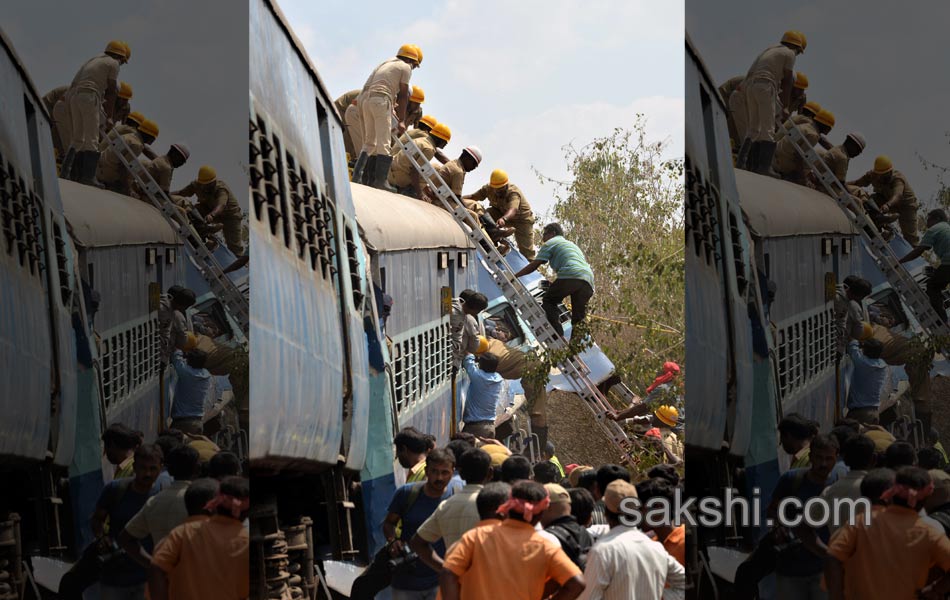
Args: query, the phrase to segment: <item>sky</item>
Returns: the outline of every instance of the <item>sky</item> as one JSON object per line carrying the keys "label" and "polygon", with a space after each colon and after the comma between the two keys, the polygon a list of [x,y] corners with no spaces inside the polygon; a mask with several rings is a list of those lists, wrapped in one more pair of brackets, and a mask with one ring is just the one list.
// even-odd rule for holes
{"label": "sky", "polygon": [[567,178],[563,147],[568,144],[580,147],[618,128],[631,129],[637,113],[645,114],[650,141],[669,140],[668,158],[683,155],[683,102],[684,19],[682,2],[650,2],[643,0],[529,0],[518,2],[475,0],[420,1],[400,4],[375,0],[358,3],[340,0],[280,0],[280,6],[334,97],[361,87],[373,69],[405,43],[419,44],[424,54],[422,66],[413,72],[410,84],[419,84],[427,97],[422,110],[450,126],[453,136],[445,151],[454,159],[466,145],[478,145],[485,159],[477,170],[468,174],[463,192],[469,194],[488,181],[492,169],[506,169],[511,182],[521,188],[539,219],[554,204],[554,185],[541,183],[532,168],[559,181]]}
{"label": "sky", "polygon": [[943,42],[950,19],[950,2],[921,2],[901,8],[878,0],[862,2],[822,2],[813,0],[790,3],[777,0],[733,0],[713,3],[696,0],[687,0],[686,30],[718,83],[746,72],[759,52],[779,41],[785,29],[801,30],[807,37],[807,49],[796,59],[796,69],[808,75],[810,85],[806,95],[834,113],[837,122],[829,138],[839,144],[849,131],[864,133],[868,146],[862,155],[852,160],[848,178],[855,179],[872,167],[875,156],[888,154],[896,168],[906,174],[922,205],[929,204],[939,188],[938,172],[924,169],[918,155],[944,166],[950,166],[950,144],[947,108],[950,104],[950,79],[947,75],[948,52]]}
{"label": "sky", "polygon": [[41,95],[57,86],[70,83],[80,66],[88,59],[100,53],[110,39],[124,40],[131,46],[131,61],[120,68],[119,79],[133,86],[132,107],[157,123],[161,131],[152,148],[163,155],[171,143],[184,143],[192,153],[189,162],[175,172],[172,189],[185,186],[195,176],[200,165],[211,164],[236,195],[243,207],[247,208],[248,22],[246,4],[217,0],[149,2],[145,0],[85,0],[81,2],[36,0],[16,3],[16,10],[4,10],[2,26]]}

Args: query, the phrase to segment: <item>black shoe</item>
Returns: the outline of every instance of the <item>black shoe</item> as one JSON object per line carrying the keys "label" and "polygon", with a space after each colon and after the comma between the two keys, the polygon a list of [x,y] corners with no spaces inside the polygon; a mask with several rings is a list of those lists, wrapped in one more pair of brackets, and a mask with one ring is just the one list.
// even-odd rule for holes
{"label": "black shoe", "polygon": [[364,171],[369,157],[365,152],[361,152],[354,165],[353,170],[352,181],[358,183],[362,182]]}
{"label": "black shoe", "polygon": [[373,180],[372,186],[386,191],[393,192],[397,190],[388,184],[388,176],[393,159],[393,156],[383,155],[376,155],[375,176]]}
{"label": "black shoe", "polygon": [[737,154],[736,167],[740,169],[748,170],[747,165],[752,144],[750,138],[745,138],[742,143]]}
{"label": "black shoe", "polygon": [[[377,160],[377,155],[371,155],[373,156],[368,156],[362,172],[358,182],[364,185],[371,186],[375,176],[375,167]],[[354,181],[358,180],[354,175]]]}
{"label": "black shoe", "polygon": [[96,187],[105,188],[96,178],[96,171],[100,156],[100,153],[95,151],[86,151],[80,153],[82,158],[80,175],[79,179],[79,183]]}
{"label": "black shoe", "polygon": [[772,162],[775,152],[777,146],[776,142],[767,141],[759,142],[757,173],[773,177],[779,177],[777,173],[772,169]]}

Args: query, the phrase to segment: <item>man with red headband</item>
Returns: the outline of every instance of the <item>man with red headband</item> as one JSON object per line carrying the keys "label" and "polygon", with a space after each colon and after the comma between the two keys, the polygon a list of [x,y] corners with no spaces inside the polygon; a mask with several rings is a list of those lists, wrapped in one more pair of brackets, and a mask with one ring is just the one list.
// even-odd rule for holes
{"label": "man with red headband", "polygon": [[679,364],[671,361],[666,361],[652,383],[646,390],[646,397],[638,402],[636,402],[626,409],[618,412],[612,412],[607,415],[609,419],[619,421],[649,414],[653,403],[662,399],[667,394],[673,391],[673,382],[680,372]]}
{"label": "man with red headband", "polygon": [[498,513],[507,515],[507,519],[493,528],[480,527],[467,531],[446,556],[440,579],[440,588],[442,600],[493,600],[499,598],[510,600],[529,600],[544,597],[545,581],[550,579],[560,587],[551,598],[558,600],[572,600],[582,593],[585,583],[580,570],[556,544],[541,535],[535,528],[543,512],[551,504],[548,492],[542,484],[522,479],[513,485],[510,499],[498,508]]}
{"label": "man with red headband", "polygon": [[950,570],[950,539],[928,526],[922,521],[918,512],[924,501],[933,491],[933,482],[927,470],[915,467],[903,467],[897,473],[894,485],[880,497],[884,500],[890,499],[890,505],[873,515],[869,525],[863,518],[838,530],[829,542],[825,576],[831,598],[909,598],[914,597],[943,598],[950,589],[950,579],[945,575],[930,586],[926,586],[930,570],[935,566],[944,571]]}

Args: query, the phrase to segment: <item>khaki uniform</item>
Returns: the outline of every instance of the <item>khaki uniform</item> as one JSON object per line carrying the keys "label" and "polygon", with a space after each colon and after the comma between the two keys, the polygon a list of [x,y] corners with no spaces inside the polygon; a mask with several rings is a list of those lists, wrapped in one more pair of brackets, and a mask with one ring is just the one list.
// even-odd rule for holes
{"label": "khaki uniform", "polygon": [[86,62],[80,69],[74,78],[66,95],[71,123],[71,136],[70,145],[77,151],[98,151],[101,103],[110,84],[115,85],[120,65],[119,61],[105,54],[101,54]]}
{"label": "khaki uniform", "polygon": [[69,103],[65,97],[54,104],[51,114],[51,132],[56,150],[57,148],[63,156],[68,149],[72,138],[71,117],[69,113]]}
{"label": "khaki uniform", "polygon": [[362,145],[362,134],[360,134],[360,146],[355,146],[349,131],[349,125],[346,119],[346,114],[349,108],[360,94],[361,90],[353,90],[346,93],[334,101],[334,106],[340,118],[345,123],[344,141],[345,149],[351,158],[355,158]]}
{"label": "khaki uniform", "polygon": [[[499,362],[497,371],[504,379],[513,380],[522,379],[525,360],[525,354],[519,350],[510,348],[502,341],[492,338],[488,338],[489,347],[488,352],[498,357]],[[539,384],[532,385],[522,381],[525,392],[527,406],[533,425],[546,426],[546,386]]]}
{"label": "khaki uniform", "polygon": [[416,140],[427,136],[428,132],[421,129],[415,128],[407,130],[400,138],[405,142],[406,137]]}
{"label": "khaki uniform", "polygon": [[348,141],[354,153],[357,155],[363,150],[364,140],[364,132],[361,112],[357,104],[351,104],[346,109],[344,115],[344,120],[346,127],[346,133],[344,137],[345,143]]}
{"label": "khaki uniform", "polygon": [[[389,172],[388,180],[389,184],[399,189],[411,188],[412,184],[412,174],[416,171],[409,156],[403,152],[399,151],[395,156]],[[436,149],[429,136],[425,136],[416,140],[416,144],[419,149],[425,156],[427,160],[431,160],[435,154]]]}
{"label": "khaki uniform", "polygon": [[146,169],[159,187],[168,195],[173,175],[174,168],[166,155],[162,155],[149,162],[146,166]]}
{"label": "khaki uniform", "polygon": [[364,139],[363,150],[370,156],[382,154],[389,155],[391,151],[392,110],[402,85],[408,85],[412,69],[408,63],[395,57],[380,64],[368,78],[358,99],[358,106],[361,112]]}
{"label": "khaki uniform", "polygon": [[243,350],[217,344],[213,339],[200,334],[196,335],[197,343],[196,348],[207,354],[207,358],[205,367],[212,375],[221,376],[227,376],[233,389],[235,403],[237,407],[242,428],[247,428],[249,413],[249,360],[248,353]]}
{"label": "khaki uniform", "polygon": [[780,104],[779,93],[785,71],[793,70],[796,56],[794,51],[780,43],[768,48],[756,58],[742,85],[745,95],[747,121],[749,130],[748,137],[754,142],[772,141],[776,125],[776,120],[783,108]]}
{"label": "khaki uniform", "polygon": [[506,221],[506,226],[509,225],[515,229],[515,236],[519,251],[529,260],[533,260],[535,255],[533,227],[535,220],[532,210],[520,189],[509,182],[506,193],[502,194],[487,184],[471,195],[471,199],[476,201],[488,199],[490,207],[487,211],[496,221],[513,208],[515,209],[514,215]]}
{"label": "khaki uniform", "polygon": [[51,113],[56,103],[64,97],[69,88],[68,84],[67,85],[59,86],[51,90],[42,97],[42,101],[48,112]]}
{"label": "khaki uniform", "polygon": [[[804,106],[807,102],[807,95],[803,90],[801,93],[791,99],[790,104],[787,108],[788,108],[789,113],[796,113],[803,109]],[[794,91],[793,94],[794,97]]]}
{"label": "khaki uniform", "polygon": [[931,412],[930,407],[931,386],[930,369],[933,358],[932,352],[927,350],[918,340],[905,338],[901,335],[894,335],[885,327],[874,323],[872,327],[874,338],[881,342],[883,346],[881,358],[891,366],[903,366],[908,376],[908,381],[910,386],[909,393],[918,412]]}
{"label": "khaki uniform", "polygon": [[[799,183],[803,183],[805,179],[805,163],[787,136],[781,139],[777,144],[772,166],[775,171],[781,175],[783,179]],[[818,142],[819,134],[813,122],[800,124],[799,129],[813,147]]]}
{"label": "khaki uniform", "polygon": [[243,213],[235,197],[227,185],[222,180],[217,180],[212,184],[200,184],[195,180],[174,194],[186,197],[195,196],[197,200],[196,207],[199,213],[204,217],[219,207],[224,207],[214,220],[223,224],[223,233],[227,247],[237,256],[242,256],[244,251],[243,242],[241,235],[241,225],[243,217]]}
{"label": "khaki uniform", "polygon": [[899,215],[899,223],[902,235],[912,246],[916,246],[919,240],[917,232],[917,215],[919,208],[918,201],[905,176],[899,171],[894,168],[890,181],[885,182],[881,177],[870,170],[852,184],[860,187],[873,186],[874,191],[872,198],[879,207],[894,199],[895,206],[891,210]]}
{"label": "khaki uniform", "polygon": [[[436,168],[437,172],[456,196],[457,196],[465,207],[472,215],[477,222],[480,215],[484,213],[484,209],[478,202],[461,198],[466,173],[461,164],[459,159],[454,159]],[[444,208],[440,202],[436,200],[435,204]]]}
{"label": "khaki uniform", "polygon": [[[748,114],[745,90],[741,81],[739,86],[730,96],[728,100],[729,115],[731,118],[727,120],[727,126],[730,122],[734,130],[736,142],[740,145],[745,138],[749,136],[748,121]],[[730,136],[734,133],[731,128]]]}
{"label": "khaki uniform", "polygon": [[823,160],[835,176],[842,184],[846,181],[850,158],[845,150],[843,145],[837,145],[822,154]]}
{"label": "khaki uniform", "polygon": [[407,113],[405,123],[407,130],[416,127],[423,114],[422,104],[417,104],[415,109],[410,112],[408,110]]}
{"label": "khaki uniform", "polygon": [[[730,100],[732,95],[738,88],[744,79],[741,75],[729,79],[718,88],[719,93],[726,106],[731,109],[727,112],[727,122],[730,138],[741,145],[742,138],[738,137],[739,133],[736,127],[735,116],[731,108]],[[742,114],[742,120],[744,123],[744,114]]]}
{"label": "khaki uniform", "polygon": [[[102,153],[97,168],[96,177],[107,189],[122,194],[129,195],[131,191],[132,176],[109,146]],[[141,154],[144,144],[140,136],[136,132],[122,134],[122,138],[136,156]]]}
{"label": "khaki uniform", "polygon": [[116,102],[115,110],[113,116],[113,123],[123,123],[131,111],[131,106],[129,100],[118,98]]}

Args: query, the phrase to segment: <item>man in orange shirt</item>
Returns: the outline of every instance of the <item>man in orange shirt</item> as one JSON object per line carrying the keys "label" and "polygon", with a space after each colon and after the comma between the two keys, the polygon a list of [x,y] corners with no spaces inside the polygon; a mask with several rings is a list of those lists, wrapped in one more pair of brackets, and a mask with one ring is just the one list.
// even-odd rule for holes
{"label": "man in orange shirt", "polygon": [[212,598],[219,600],[240,600],[249,596],[249,535],[242,523],[249,508],[249,481],[240,477],[229,477],[221,482],[218,494],[205,507],[214,511],[211,518],[184,523],[172,531],[159,546],[153,555],[149,586],[150,600],[205,600]]}
{"label": "man in orange shirt", "polygon": [[465,533],[445,558],[443,571],[440,576],[440,588],[442,600],[493,600],[499,598],[510,600],[534,600],[543,596],[546,581],[550,579],[560,586],[552,598],[556,600],[573,600],[581,594],[585,585],[581,571],[555,543],[543,537],[534,529],[550,502],[547,490],[541,484],[531,481],[520,481],[513,485],[510,499],[497,510],[502,514],[507,514],[508,518],[496,527],[477,527]]}

